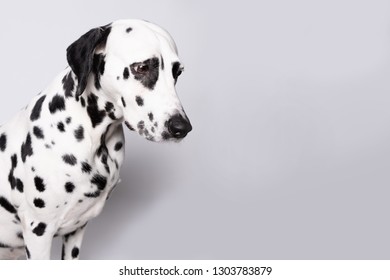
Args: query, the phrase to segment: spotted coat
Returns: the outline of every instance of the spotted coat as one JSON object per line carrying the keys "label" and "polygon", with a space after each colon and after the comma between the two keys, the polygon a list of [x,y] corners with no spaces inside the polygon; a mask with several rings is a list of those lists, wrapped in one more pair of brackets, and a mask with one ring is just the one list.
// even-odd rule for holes
{"label": "spotted coat", "polygon": [[0,127],[0,258],[17,258],[24,254],[29,259],[49,259],[53,236],[63,236],[63,259],[79,259],[81,243],[88,221],[99,214],[111,192],[119,180],[119,172],[124,159],[125,143],[122,123],[146,139],[155,142],[170,140],[180,141],[192,128],[177,96],[174,86],[183,69],[178,58],[175,44],[168,33],[156,25],[141,20],[121,20],[89,31],[68,47],[67,52],[68,67],[59,74],[46,89],[40,93],[21,111],[12,119]]}

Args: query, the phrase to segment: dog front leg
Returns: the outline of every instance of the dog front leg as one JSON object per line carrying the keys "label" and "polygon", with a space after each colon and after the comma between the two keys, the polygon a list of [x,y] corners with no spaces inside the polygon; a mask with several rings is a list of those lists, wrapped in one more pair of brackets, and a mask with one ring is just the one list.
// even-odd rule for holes
{"label": "dog front leg", "polygon": [[40,260],[49,260],[50,258],[51,249],[54,232],[54,227],[42,221],[25,221],[23,228],[23,236],[24,240],[27,259]]}
{"label": "dog front leg", "polygon": [[81,227],[70,233],[63,236],[62,256],[62,260],[74,260],[79,259],[79,252],[87,224],[86,224]]}

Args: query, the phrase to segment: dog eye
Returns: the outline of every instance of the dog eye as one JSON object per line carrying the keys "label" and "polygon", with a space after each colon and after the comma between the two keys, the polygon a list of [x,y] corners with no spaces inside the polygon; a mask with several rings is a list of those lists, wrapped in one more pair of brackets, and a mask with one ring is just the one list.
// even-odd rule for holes
{"label": "dog eye", "polygon": [[172,73],[173,77],[175,80],[176,81],[177,79],[182,73],[184,69],[185,68],[181,66],[179,62],[174,62],[172,66]]}
{"label": "dog eye", "polygon": [[135,67],[135,71],[139,74],[144,74],[148,72],[149,70],[149,66],[146,64],[140,64]]}

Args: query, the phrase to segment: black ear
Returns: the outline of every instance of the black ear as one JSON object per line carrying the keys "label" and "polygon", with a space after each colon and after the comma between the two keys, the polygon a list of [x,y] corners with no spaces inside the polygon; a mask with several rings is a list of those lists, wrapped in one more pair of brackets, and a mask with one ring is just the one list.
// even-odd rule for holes
{"label": "black ear", "polygon": [[78,86],[76,92],[76,97],[78,97],[82,94],[86,87],[89,75],[92,69],[93,63],[94,52],[96,47],[105,44],[111,29],[110,24],[99,28],[92,29],[78,39],[67,48],[67,59],[69,64],[71,68],[75,74],[78,80]]}

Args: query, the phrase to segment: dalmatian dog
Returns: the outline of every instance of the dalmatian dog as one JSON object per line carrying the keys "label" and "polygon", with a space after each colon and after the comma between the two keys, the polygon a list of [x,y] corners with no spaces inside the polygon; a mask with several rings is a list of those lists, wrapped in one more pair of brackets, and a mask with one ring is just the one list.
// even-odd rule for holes
{"label": "dalmatian dog", "polygon": [[119,173],[124,157],[124,135],[122,123],[146,139],[155,142],[180,141],[193,129],[176,94],[175,84],[183,69],[179,59],[176,46],[171,36],[159,26],[140,20],[119,20],[107,25],[90,30],[67,48],[67,59],[69,66],[56,77],[49,86],[33,99],[30,104],[11,120],[0,127],[0,259],[16,259],[25,256],[29,259],[49,259],[53,237],[61,236],[63,240],[62,259],[77,259],[87,223],[91,219],[99,215],[110,193],[119,180]]}

